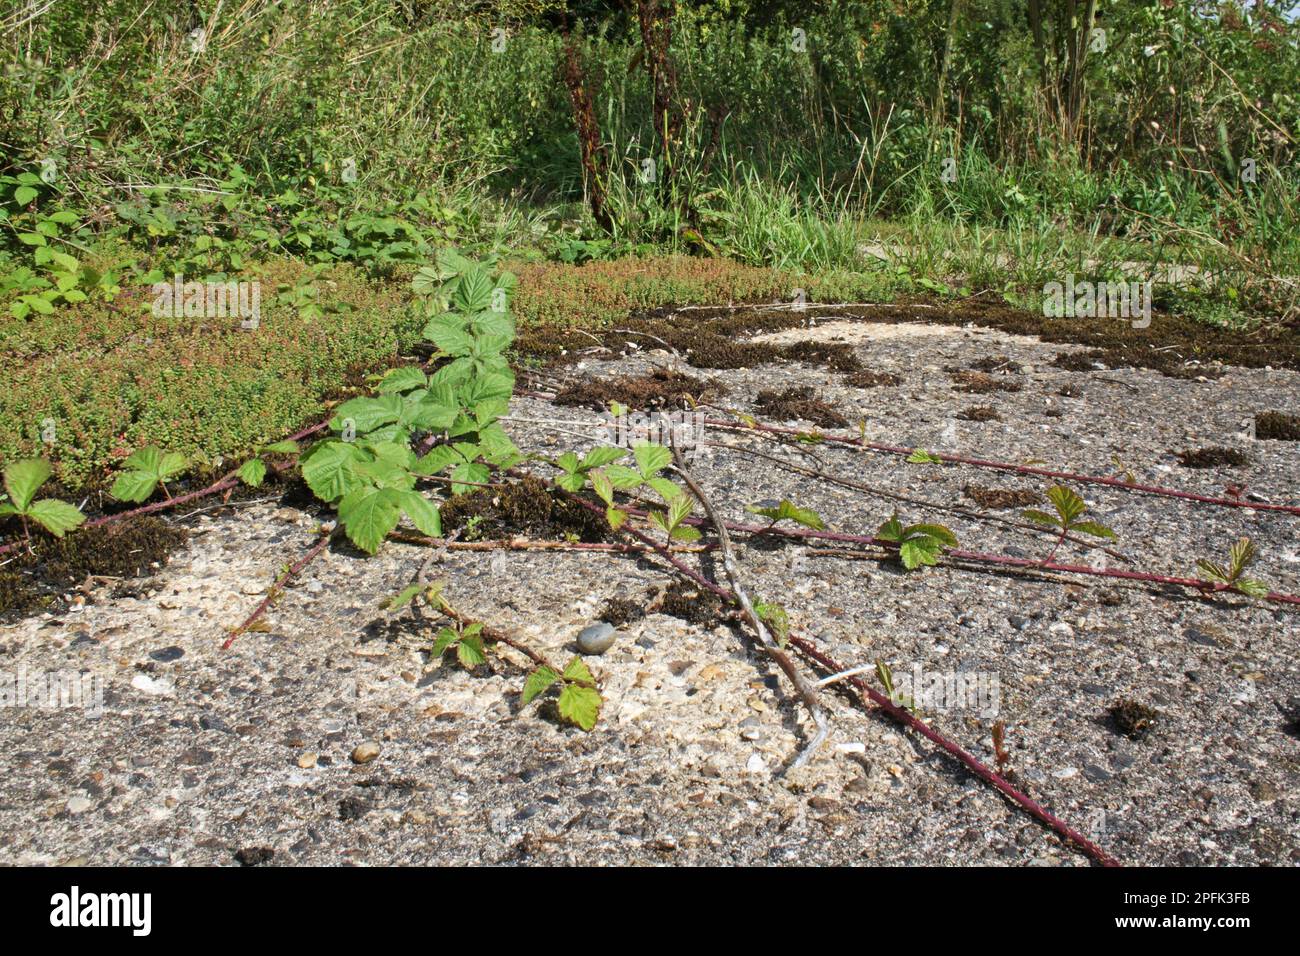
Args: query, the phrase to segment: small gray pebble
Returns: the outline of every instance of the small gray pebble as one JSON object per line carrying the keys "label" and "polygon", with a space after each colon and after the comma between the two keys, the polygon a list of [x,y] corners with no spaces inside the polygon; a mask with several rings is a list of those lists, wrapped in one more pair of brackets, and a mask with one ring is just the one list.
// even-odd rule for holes
{"label": "small gray pebble", "polygon": [[598,622],[583,629],[579,634],[576,641],[579,652],[586,655],[601,655],[612,646],[617,632],[613,626],[605,622]]}

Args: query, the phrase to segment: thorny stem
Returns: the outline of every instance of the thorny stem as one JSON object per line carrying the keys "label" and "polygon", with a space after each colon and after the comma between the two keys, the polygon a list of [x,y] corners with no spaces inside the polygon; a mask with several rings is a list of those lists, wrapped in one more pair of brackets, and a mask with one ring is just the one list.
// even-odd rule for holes
{"label": "thorny stem", "polygon": [[[1031,815],[1074,843],[1089,857],[1106,866],[1119,866],[1118,862],[1103,850],[1056,817],[963,749],[893,702],[856,677],[844,677],[845,681],[853,685],[894,719],[908,727],[914,729],[952,755],[978,777],[994,787]],[[672,567],[705,589],[729,602],[735,599],[732,593],[690,568],[665,548],[639,531],[625,524],[622,530],[654,548]],[[848,669],[819,650],[807,640],[791,634],[790,643],[811,659],[836,674],[841,674]],[[604,514],[595,505],[578,495],[562,492],[568,497],[595,513]],[[716,527],[725,528],[730,523],[720,522]]]}
{"label": "thorny stem", "polygon": [[[1001,525],[1039,534],[1053,532],[1038,526],[993,515],[982,514],[965,508],[919,499],[841,477],[822,470],[798,465],[785,459],[749,448],[722,442],[708,442],[709,445],[763,458],[794,472],[818,479],[833,484],[907,504],[960,515],[972,520]],[[1128,558],[1114,549],[1067,534],[1066,539],[1084,548],[1101,550],[1117,560],[1130,563]]]}
{"label": "thorny stem", "polygon": [[794,664],[771,636],[743,587],[726,527],[713,505],[688,468],[679,447],[673,442],[672,448],[676,469],[691,492],[703,506],[717,534],[724,567],[735,597],[758,636],[761,645],[787,676],[815,722],[818,731],[792,764],[792,769],[804,766],[829,735],[829,726],[817,695],[816,687],[800,674]]}
{"label": "thorny stem", "polygon": [[300,572],[325,549],[332,537],[332,532],[323,532],[318,542],[283,573],[274,583],[268,591],[267,595],[244,621],[233,630],[222,645],[222,650],[228,649],[239,635],[248,630],[265,612],[276,598],[281,594],[286,583]]}
{"label": "thorny stem", "polygon": [[[1176,498],[1225,507],[1235,507],[1300,515],[1300,505],[1275,504],[1209,496],[1158,486],[1131,483],[1118,478],[1087,475],[957,455],[934,453],[944,462],[1100,485],[1148,494]],[[755,422],[751,424],[725,420],[705,419],[705,425],[743,432],[754,431],[771,434],[788,435],[807,435],[807,431]],[[823,441],[900,455],[910,455],[917,449],[865,441],[861,439],[817,432]]]}
{"label": "thorny stem", "polygon": [[[852,676],[843,676],[843,680],[853,686],[897,722],[919,733],[954,757],[978,777],[995,788],[1034,817],[1080,848],[1088,856],[1105,867],[1118,867],[1119,862],[1096,844],[1065,823],[958,745],[936,731],[905,708],[897,704],[859,678]],[[806,656],[837,675],[845,675],[846,668],[803,637],[791,635],[790,643]]]}

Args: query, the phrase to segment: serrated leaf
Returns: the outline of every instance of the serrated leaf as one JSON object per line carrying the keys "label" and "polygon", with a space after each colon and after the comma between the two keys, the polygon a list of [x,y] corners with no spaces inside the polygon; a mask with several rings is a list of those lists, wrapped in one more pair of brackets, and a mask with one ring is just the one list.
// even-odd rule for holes
{"label": "serrated leaf", "polygon": [[464,459],[455,449],[447,445],[441,445],[433,448],[415,463],[413,469],[417,474],[427,476],[437,475],[448,467],[454,464],[463,463]]}
{"label": "serrated leaf", "polygon": [[1091,521],[1084,521],[1072,524],[1069,530],[1096,537],[1112,539],[1118,538],[1113,530],[1099,523]]}
{"label": "serrated leaf", "polygon": [[826,526],[818,513],[810,509],[798,507],[788,500],[782,499],[777,507],[766,507],[748,506],[747,511],[770,518],[774,521],[785,520],[790,520],[807,527],[817,530],[824,530]]}
{"label": "serrated leaf", "polygon": [[605,513],[607,521],[612,529],[616,531],[620,529],[628,517],[628,513],[613,506],[607,508]]}
{"label": "serrated leaf", "polygon": [[633,452],[639,469],[644,477],[649,478],[672,462],[672,453],[670,449],[656,444],[643,443],[635,446]]}
{"label": "serrated leaf", "polygon": [[584,660],[578,656],[574,656],[567,664],[561,676],[566,680],[592,684],[596,682]]}
{"label": "serrated leaf", "polygon": [[1022,516],[1035,523],[1046,526],[1056,527],[1060,527],[1060,518],[1050,515],[1040,510],[1032,509],[1022,510]]}
{"label": "serrated leaf", "polygon": [[440,511],[432,502],[417,491],[409,490],[400,493],[399,499],[401,508],[410,519],[417,529],[423,533],[432,537],[440,537],[442,533]]}
{"label": "serrated leaf", "polygon": [[490,471],[487,465],[480,463],[467,463],[457,466],[451,473],[453,493],[458,494],[475,490],[476,485],[486,484],[490,478]]}
{"label": "serrated leaf", "polygon": [[330,427],[336,431],[343,431],[345,421],[351,420],[358,435],[369,433],[381,426],[399,421],[403,410],[403,404],[399,395],[386,395],[378,398],[362,397],[351,399],[336,408],[330,422]]}
{"label": "serrated leaf", "polygon": [[27,459],[13,462],[4,469],[4,485],[15,508],[20,512],[26,511],[36,492],[52,473],[52,468],[48,462],[42,459]]}
{"label": "serrated leaf", "polygon": [[943,459],[938,456],[931,453],[924,449],[917,448],[910,454],[906,460],[910,463],[921,464],[943,464]]}
{"label": "serrated leaf", "polygon": [[1230,583],[1231,577],[1227,570],[1217,564],[1205,559],[1197,559],[1196,566],[1203,574],[1211,579],[1224,583]]}
{"label": "serrated leaf", "polygon": [[625,448],[609,446],[601,446],[592,449],[584,458],[581,463],[581,467],[585,470],[601,467],[612,463],[625,456],[627,452]]}
{"label": "serrated leaf", "polygon": [[55,499],[42,499],[30,505],[27,511],[27,515],[56,537],[62,538],[65,533],[82,524],[85,520],[84,514],[72,504]]}
{"label": "serrated leaf", "polygon": [[1254,579],[1246,578],[1240,578],[1233,583],[1237,590],[1249,596],[1257,598],[1265,598],[1270,592],[1269,587],[1263,582]]}
{"label": "serrated leaf", "polygon": [[590,731],[597,722],[602,701],[599,693],[596,689],[567,683],[561,691],[558,703],[559,712],[566,719],[585,731]]}
{"label": "serrated leaf", "polygon": [[406,392],[414,389],[427,387],[427,376],[420,368],[413,366],[406,366],[389,370],[378,383],[376,390],[381,394]]}
{"label": "serrated leaf", "polygon": [[436,658],[441,656],[452,644],[459,640],[460,635],[457,631],[449,627],[444,627],[439,630],[436,636],[430,652],[432,657]]}
{"label": "serrated leaf", "polygon": [[548,689],[559,679],[559,675],[550,666],[542,665],[533,671],[526,680],[522,694],[521,705],[525,706]]}
{"label": "serrated leaf", "polygon": [[637,471],[624,465],[612,464],[605,469],[605,473],[616,489],[625,491],[634,489],[641,485],[643,480],[641,474]]}
{"label": "serrated leaf", "polygon": [[298,442],[291,440],[283,440],[268,445],[263,448],[263,453],[274,454],[297,454],[300,449]]}
{"label": "serrated leaf", "polygon": [[669,537],[674,540],[686,542],[692,542],[700,540],[702,536],[701,532],[695,527],[688,525],[680,525],[672,529]]}
{"label": "serrated leaf", "polygon": [[1230,549],[1230,565],[1233,576],[1238,576],[1255,560],[1256,554],[1255,546],[1248,537],[1241,537]]}
{"label": "serrated leaf", "polygon": [[471,634],[467,627],[456,647],[458,660],[465,668],[470,669],[487,661],[481,636],[476,632]]}
{"label": "serrated leaf", "polygon": [[886,522],[877,529],[876,536],[883,540],[897,543],[902,541],[904,529],[896,513]]}
{"label": "serrated leaf", "polygon": [[486,311],[491,304],[494,284],[486,271],[479,267],[473,267],[461,275],[460,280],[451,297],[452,306],[461,313],[470,314]]}
{"label": "serrated leaf", "polygon": [[157,486],[157,479],[154,475],[140,471],[127,471],[117,476],[110,490],[110,495],[120,501],[136,503],[142,502],[150,496]]}
{"label": "serrated leaf", "polygon": [[352,491],[341,500],[338,507],[339,522],[344,526],[348,538],[360,549],[370,554],[374,554],[390,532],[396,527],[400,514],[399,508],[382,490],[371,487],[364,487]]}
{"label": "serrated leaf", "polygon": [[236,474],[239,479],[251,487],[259,487],[265,478],[267,471],[267,465],[259,458],[252,458],[245,462],[238,470]]}
{"label": "serrated leaf", "polygon": [[1066,523],[1071,523],[1086,511],[1086,505],[1083,499],[1076,493],[1062,485],[1055,485],[1047,491],[1047,496]]}
{"label": "serrated leaf", "polygon": [[956,536],[945,526],[927,523],[920,523],[909,526],[905,531],[907,536],[922,535],[934,539],[939,543],[952,547],[956,547],[958,543]]}
{"label": "serrated leaf", "polygon": [[355,467],[362,457],[361,452],[350,442],[328,441],[315,445],[302,460],[302,476],[313,492],[324,501],[332,503],[355,489],[362,484],[355,471]]}
{"label": "serrated leaf", "polygon": [[920,537],[904,541],[900,546],[900,557],[906,569],[913,570],[922,565],[936,565],[940,551],[939,543],[935,539],[927,537]]}
{"label": "serrated leaf", "polygon": [[409,605],[424,588],[423,583],[415,583],[408,586],[387,601],[385,606],[389,610],[396,610]]}
{"label": "serrated leaf", "polygon": [[609,506],[613,506],[614,489],[612,484],[607,476],[603,473],[597,470],[589,472],[589,476],[593,489],[600,498]]}

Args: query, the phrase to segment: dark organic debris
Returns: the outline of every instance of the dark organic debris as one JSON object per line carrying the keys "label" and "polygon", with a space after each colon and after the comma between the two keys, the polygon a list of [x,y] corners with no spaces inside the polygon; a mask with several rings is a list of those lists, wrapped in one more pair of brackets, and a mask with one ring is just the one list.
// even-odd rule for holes
{"label": "dark organic debris", "polygon": [[[967,370],[989,374],[1012,374],[1021,372],[1023,368],[1022,364],[1015,361],[1004,355],[986,357],[973,361],[966,366]],[[958,369],[950,368],[946,371],[961,371]]]}
{"label": "dark organic debris", "polygon": [[1257,439],[1268,440],[1300,441],[1300,416],[1270,411],[1255,414],[1255,435]]}
{"label": "dark organic debris", "polygon": [[896,386],[902,384],[902,378],[894,373],[877,372],[869,370],[864,370],[845,376],[844,381],[848,385],[859,388],[870,388],[882,386]]}
{"label": "dark organic debris", "polygon": [[951,373],[956,388],[960,391],[976,394],[995,392],[1019,392],[1023,388],[1020,383],[977,371],[959,370]]}
{"label": "dark organic debris", "polygon": [[1209,468],[1225,466],[1232,467],[1248,465],[1250,461],[1249,456],[1240,450],[1222,447],[1207,447],[1199,449],[1182,451],[1177,453],[1180,465],[1189,468]]}
{"label": "dark organic debris", "polygon": [[1129,699],[1119,699],[1110,708],[1109,715],[1117,731],[1130,739],[1137,740],[1143,739],[1148,735],[1159,715],[1153,708]]}
{"label": "dark organic debris", "polygon": [[601,518],[576,502],[558,495],[545,481],[529,476],[500,488],[480,489],[450,498],[440,508],[444,532],[461,529],[465,540],[487,539],[496,540],[512,538],[524,534],[552,540],[573,536],[584,542],[596,542],[608,539],[608,527]]}
{"label": "dark organic debris", "polygon": [[366,801],[354,796],[348,796],[339,801],[338,808],[339,820],[349,822],[361,818],[372,809],[371,805]]}
{"label": "dark organic debris", "polygon": [[1030,489],[997,489],[968,483],[963,489],[964,494],[982,507],[993,509],[1023,508],[1032,506],[1041,502],[1042,498],[1039,493]]}
{"label": "dark organic debris", "polygon": [[554,400],[557,405],[607,409],[612,401],[616,401],[634,409],[646,411],[687,406],[694,402],[707,402],[728,392],[725,386],[715,380],[705,380],[671,370],[656,369],[647,375],[588,381],[558,392]]}
{"label": "dark organic debris", "polygon": [[849,424],[848,419],[820,399],[810,386],[793,386],[779,393],[773,390],[760,391],[755,401],[756,407],[766,415],[779,421],[802,420],[826,427],[843,427]]}
{"label": "dark organic debris", "polygon": [[664,593],[657,609],[663,613],[699,625],[711,626],[720,622],[723,614],[723,606],[719,597],[710,592],[701,590],[683,581],[675,581]]}
{"label": "dark organic debris", "polygon": [[965,409],[957,416],[964,420],[979,422],[990,421],[1002,421],[1001,417],[998,411],[994,408],[990,406],[976,406]]}
{"label": "dark organic debris", "polygon": [[167,561],[170,554],[185,544],[188,538],[186,531],[156,516],[143,516],[119,523],[84,528],[63,538],[43,541],[35,554],[21,554],[11,567],[0,572],[0,612],[27,612],[50,605],[60,593],[83,583],[88,577],[129,578],[148,575]]}
{"label": "dark organic debris", "polygon": [[638,602],[630,599],[614,597],[607,600],[598,617],[602,621],[618,627],[631,623],[644,617],[646,612],[644,602]]}
{"label": "dark organic debris", "polygon": [[239,850],[234,854],[236,861],[244,866],[257,866],[268,862],[274,857],[274,849],[267,847],[247,847]]}

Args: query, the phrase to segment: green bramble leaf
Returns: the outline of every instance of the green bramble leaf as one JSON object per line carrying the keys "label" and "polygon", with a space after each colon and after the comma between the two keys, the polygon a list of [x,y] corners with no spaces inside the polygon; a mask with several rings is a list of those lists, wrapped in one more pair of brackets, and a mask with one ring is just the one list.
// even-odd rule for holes
{"label": "green bramble leaf", "polygon": [[245,462],[237,471],[237,477],[249,487],[259,487],[264,480],[267,472],[267,465],[259,458],[252,458]]}
{"label": "green bramble leaf", "polygon": [[47,461],[40,459],[26,459],[12,462],[4,468],[4,484],[12,503],[19,513],[24,513],[30,504],[40,486],[52,475],[52,468]]}
{"label": "green bramble leaf", "polygon": [[27,510],[27,515],[47,531],[57,538],[63,537],[65,533],[81,525],[85,520],[84,514],[72,504],[55,499],[42,499],[31,504]]}
{"label": "green bramble leaf", "polygon": [[933,454],[922,448],[917,448],[906,458],[907,462],[917,464],[943,464],[943,459],[937,455]]}
{"label": "green bramble leaf", "polygon": [[782,499],[777,507],[768,507],[748,506],[747,510],[753,513],[770,518],[774,523],[781,520],[789,520],[806,527],[816,530],[824,530],[826,525],[817,512],[797,506],[788,500]]}
{"label": "green bramble leaf", "polygon": [[564,718],[585,731],[590,731],[596,724],[602,702],[600,694],[596,689],[575,684],[566,684],[561,691],[558,703],[559,712]]}
{"label": "green bramble leaf", "polygon": [[561,678],[550,666],[541,665],[528,676],[522,693],[521,706],[525,706],[548,689]]}

